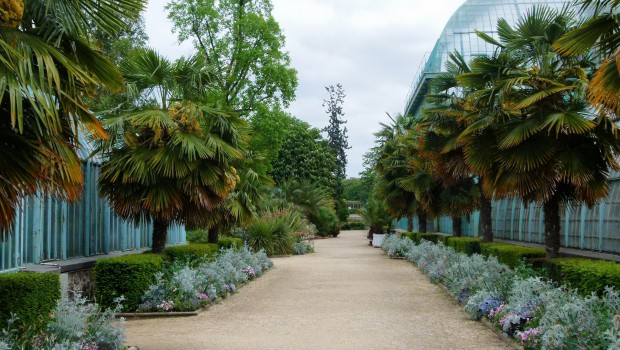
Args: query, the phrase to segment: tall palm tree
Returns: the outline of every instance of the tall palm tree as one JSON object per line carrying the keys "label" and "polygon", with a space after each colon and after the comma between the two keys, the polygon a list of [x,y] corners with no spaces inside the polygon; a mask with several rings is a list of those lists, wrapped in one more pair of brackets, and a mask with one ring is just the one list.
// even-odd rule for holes
{"label": "tall palm tree", "polygon": [[580,0],[575,3],[582,6],[580,11],[593,10],[594,14],[591,18],[580,26],[568,32],[553,44],[553,48],[564,55],[573,56],[585,54],[594,49],[602,61],[589,83],[588,100],[595,108],[610,114],[615,114],[616,119],[620,114],[620,65],[617,64],[620,60],[620,18],[617,14],[620,10],[620,0]]}
{"label": "tall palm tree", "polygon": [[552,44],[571,28],[572,14],[566,9],[558,11],[543,7],[535,7],[516,23],[514,28],[502,19],[498,23],[499,41],[487,40],[501,47],[501,52],[520,61],[517,67],[503,68],[513,73],[492,82],[493,87],[503,95],[501,106],[504,110],[504,119],[498,122],[494,131],[497,142],[497,157],[501,165],[493,181],[496,196],[518,196],[528,202],[535,201],[543,204],[545,219],[545,241],[549,258],[557,256],[560,244],[560,205],[580,203],[592,205],[608,194],[608,182],[606,176],[610,170],[620,168],[615,158],[620,150],[616,127],[611,120],[604,115],[595,115],[588,110],[584,94],[588,81],[586,69],[591,64],[582,56],[562,57],[551,50]]}
{"label": "tall palm tree", "polygon": [[[150,49],[144,51],[142,57],[129,66],[124,67],[129,86],[135,87],[127,90],[133,98],[142,100],[155,92],[157,99],[139,106],[136,110],[106,117],[104,122],[111,137],[100,146],[106,161],[102,164],[99,185],[100,193],[108,197],[113,208],[119,216],[137,223],[144,220],[153,222],[153,251],[159,253],[164,251],[168,227],[173,221],[191,226],[200,226],[206,224],[211,214],[217,213],[240,179],[234,164],[243,158],[244,154],[240,148],[239,134],[245,123],[237,116],[209,107],[208,96],[199,94],[206,88],[200,84],[195,84],[189,92],[183,85],[187,83],[189,67],[195,70],[190,76],[203,76],[205,68],[191,59],[170,62]],[[187,101],[188,97],[198,99],[194,101]]]}
{"label": "tall palm tree", "polygon": [[83,130],[97,138],[105,138],[106,134],[101,124],[89,110],[85,100],[98,84],[117,91],[123,88],[122,75],[112,63],[97,52],[93,44],[88,41],[88,33],[94,26],[112,34],[137,17],[146,4],[146,0],[88,0],[76,1],[14,0],[0,2],[0,103],[0,161],[3,165],[0,169],[0,234],[6,233],[13,220],[20,198],[42,192],[67,200],[74,200],[80,195],[83,178],[76,150],[79,146],[78,130]]}
{"label": "tall palm tree", "polygon": [[[452,216],[453,226],[453,235],[458,236],[462,235],[461,217],[469,214],[479,207],[481,201],[490,201],[490,197],[481,196],[474,173],[466,164],[463,144],[459,142],[459,137],[466,127],[465,117],[471,109],[467,102],[467,95],[471,92],[458,86],[456,78],[459,74],[468,73],[470,69],[462,56],[458,53],[450,54],[450,58],[446,66],[446,72],[434,78],[431,84],[431,93],[424,98],[427,104],[418,123],[419,138],[416,146],[421,156],[429,160],[433,175],[442,183],[443,189],[440,195],[441,210],[444,214]],[[486,241],[492,241],[492,231],[490,227],[484,226],[483,236]],[[488,215],[490,220],[490,210],[481,214],[482,218]]]}

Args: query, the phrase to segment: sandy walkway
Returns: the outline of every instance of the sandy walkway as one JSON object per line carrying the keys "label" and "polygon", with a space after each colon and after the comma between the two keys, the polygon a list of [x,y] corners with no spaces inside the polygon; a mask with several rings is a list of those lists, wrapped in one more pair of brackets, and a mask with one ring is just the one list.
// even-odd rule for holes
{"label": "sandy walkway", "polygon": [[195,317],[134,320],[127,321],[128,344],[135,345],[142,350],[194,349],[477,349],[509,349],[495,334],[479,323],[468,320],[464,311],[438,286],[432,284],[411,264],[401,260],[388,259],[381,250],[368,247],[364,231],[350,231],[341,233],[340,238],[315,241],[317,253],[303,256],[274,259],[275,267],[261,278],[242,288],[239,293]]}

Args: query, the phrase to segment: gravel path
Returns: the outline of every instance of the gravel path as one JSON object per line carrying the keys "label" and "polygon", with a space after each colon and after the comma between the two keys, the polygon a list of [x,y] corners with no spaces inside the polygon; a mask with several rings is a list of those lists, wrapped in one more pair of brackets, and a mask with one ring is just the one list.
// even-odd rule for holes
{"label": "gravel path", "polygon": [[127,320],[128,344],[137,346],[142,350],[194,349],[461,349],[511,349],[491,331],[479,323],[468,319],[464,311],[441,287],[431,284],[426,277],[407,261],[389,259],[381,250],[368,247],[364,231],[345,231],[336,239],[319,240],[315,242],[316,254],[273,259],[276,266],[257,280],[244,287],[236,294],[195,317]]}

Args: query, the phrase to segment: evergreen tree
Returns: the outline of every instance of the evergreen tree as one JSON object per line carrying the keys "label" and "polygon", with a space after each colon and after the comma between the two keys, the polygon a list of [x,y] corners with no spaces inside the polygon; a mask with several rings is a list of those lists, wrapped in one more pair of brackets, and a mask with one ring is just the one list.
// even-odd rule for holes
{"label": "evergreen tree", "polygon": [[343,200],[344,191],[343,182],[346,178],[346,167],[347,163],[346,154],[346,150],[350,148],[348,142],[347,129],[343,125],[347,123],[343,118],[344,114],[343,109],[344,98],[346,97],[344,90],[340,83],[335,86],[331,85],[326,87],[329,97],[323,104],[329,117],[329,124],[324,130],[327,134],[328,143],[335,156],[337,165],[336,172],[336,184],[334,190],[334,199],[336,204],[339,217],[342,221],[346,220],[348,216]]}

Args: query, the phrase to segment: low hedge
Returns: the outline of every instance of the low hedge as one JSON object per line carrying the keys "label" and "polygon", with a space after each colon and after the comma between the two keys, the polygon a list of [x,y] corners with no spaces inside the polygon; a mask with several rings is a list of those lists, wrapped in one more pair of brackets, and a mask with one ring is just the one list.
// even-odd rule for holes
{"label": "low hedge", "polygon": [[580,294],[585,295],[589,295],[594,292],[599,295],[603,294],[606,286],[612,287],[616,290],[620,290],[620,265],[615,262],[611,261],[593,260],[580,258],[557,258],[547,260],[545,264],[550,278],[556,281],[560,284],[565,284],[573,288],[577,289]]}
{"label": "low hedge", "polygon": [[503,243],[494,242],[492,243],[480,243],[480,248],[481,254],[488,256],[492,255],[497,257],[498,261],[507,265],[512,268],[517,267],[523,258],[527,262],[545,257],[546,253],[544,249],[527,247]]}
{"label": "low hedge", "polygon": [[223,237],[219,238],[219,247],[222,248],[227,249],[232,248],[234,247],[239,248],[243,247],[243,239],[239,238],[231,237]]}
{"label": "low hedge", "polygon": [[447,246],[452,247],[455,251],[464,253],[468,255],[477,254],[481,254],[481,239],[476,237],[448,237],[447,242]]}
{"label": "low hedge", "polygon": [[403,232],[399,235],[401,235],[401,238],[408,238],[412,241],[417,244],[417,237],[418,233],[410,232]]}
{"label": "low hedge", "polygon": [[194,260],[202,258],[206,256],[213,256],[219,252],[219,248],[218,244],[210,243],[202,243],[198,244],[192,244],[176,246],[169,247],[165,249],[165,253],[172,261],[178,260],[182,260],[187,259]]}
{"label": "low hedge", "polygon": [[186,237],[188,242],[191,243],[208,243],[208,233],[206,230],[202,229],[193,229],[195,230],[190,230],[186,231]]}
{"label": "low hedge", "polygon": [[53,273],[37,273],[17,272],[19,273],[0,274],[0,329],[5,328],[12,312],[19,317],[18,323],[22,325],[41,325],[42,328],[47,322],[50,312],[55,308],[57,301],[61,298],[60,287],[60,275]]}
{"label": "low hedge", "polygon": [[94,267],[93,274],[95,285],[95,294],[96,302],[100,304],[103,308],[115,307],[114,299],[122,295],[126,298],[123,303],[123,310],[129,312],[135,311],[141,302],[142,295],[154,281],[154,274],[162,269],[162,265],[166,259],[165,255],[147,253],[149,254],[137,254],[111,258],[105,258],[97,260]]}
{"label": "low hedge", "polygon": [[418,238],[419,236],[418,243],[422,240],[426,240],[434,243],[438,243],[444,236],[439,234],[433,233],[418,233],[417,236]]}

